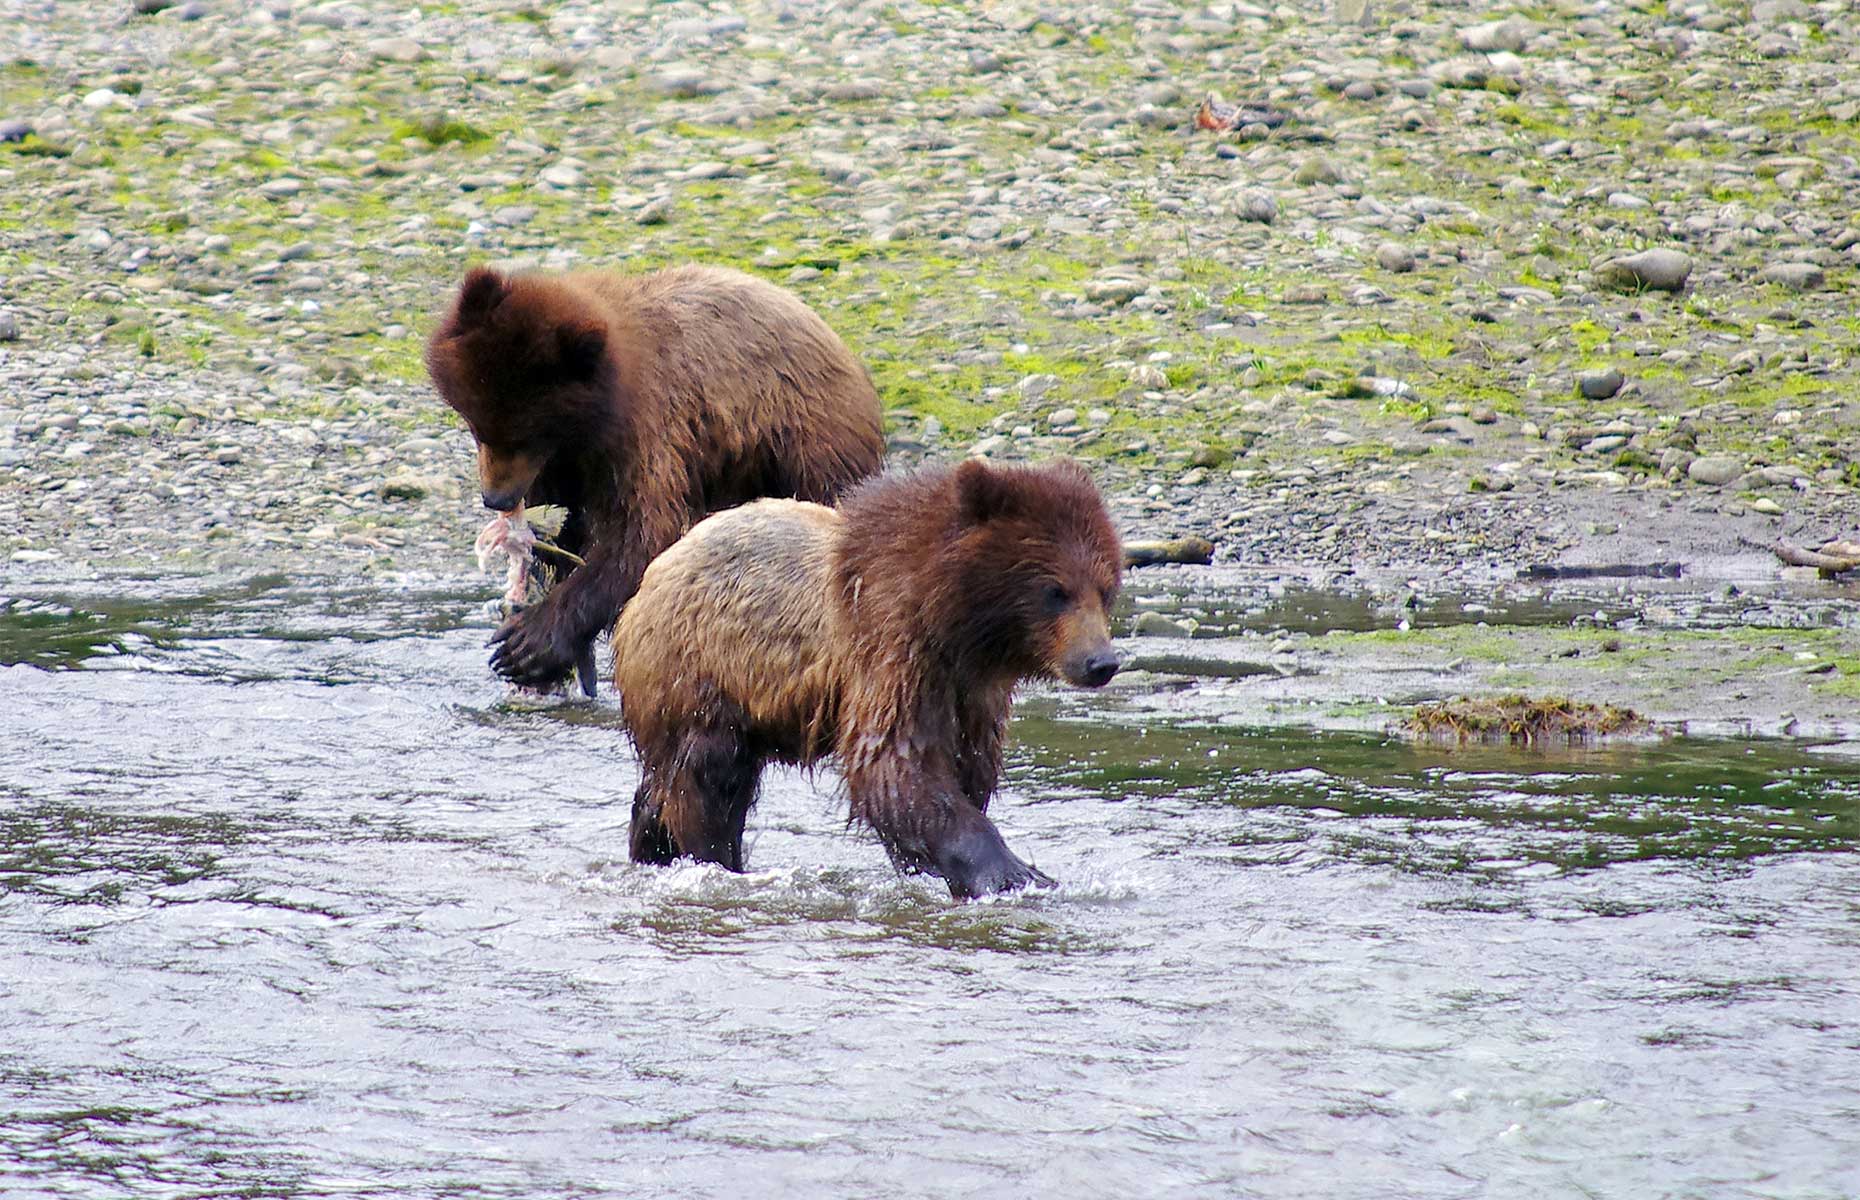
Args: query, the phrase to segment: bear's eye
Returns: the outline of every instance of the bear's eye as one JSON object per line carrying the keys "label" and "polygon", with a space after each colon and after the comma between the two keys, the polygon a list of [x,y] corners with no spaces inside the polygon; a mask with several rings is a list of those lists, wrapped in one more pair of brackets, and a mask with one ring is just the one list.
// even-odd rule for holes
{"label": "bear's eye", "polygon": [[1048,613],[1056,614],[1064,611],[1071,602],[1071,596],[1067,589],[1057,584],[1052,584],[1047,586],[1043,594],[1043,606]]}

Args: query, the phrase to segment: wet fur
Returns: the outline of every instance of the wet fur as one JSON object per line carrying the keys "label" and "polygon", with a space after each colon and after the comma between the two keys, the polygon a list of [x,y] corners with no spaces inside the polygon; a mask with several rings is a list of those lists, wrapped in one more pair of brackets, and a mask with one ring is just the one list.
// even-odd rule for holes
{"label": "wet fur", "polygon": [[631,850],[635,861],[668,862],[682,855],[743,870],[742,831],[765,762],[811,765],[833,755],[845,773],[853,820],[874,829],[900,868],[943,876],[956,896],[973,896],[1045,880],[1008,850],[985,811],[998,782],[1013,689],[1022,678],[1080,677],[1084,663],[1109,655],[1108,612],[1119,585],[1121,548],[1098,491],[1076,464],[1002,469],[972,463],[872,481],[849,496],[840,509],[769,499],[709,518],[653,563],[615,630],[616,680],[644,776],[634,806]]}
{"label": "wet fur", "polygon": [[427,366],[439,394],[465,421],[478,441],[479,478],[489,506],[558,504],[573,514],[560,542],[586,559],[544,602],[520,613],[500,631],[492,665],[515,682],[539,687],[565,676],[580,651],[623,610],[652,559],[707,513],[767,495],[829,502],[882,467],[883,443],[878,400],[865,370],[821,319],[789,292],[738,272],[694,265],[637,277],[603,272],[506,275],[480,268],[469,273],[427,348]]}

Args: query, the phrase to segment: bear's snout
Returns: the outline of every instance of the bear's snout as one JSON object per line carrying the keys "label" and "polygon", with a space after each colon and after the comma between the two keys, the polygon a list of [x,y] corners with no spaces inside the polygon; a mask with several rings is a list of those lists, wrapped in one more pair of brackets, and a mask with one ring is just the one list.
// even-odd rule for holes
{"label": "bear's snout", "polygon": [[1121,668],[1121,661],[1115,652],[1108,647],[1069,662],[1064,673],[1068,681],[1076,686],[1096,688],[1106,685]]}
{"label": "bear's snout", "polygon": [[522,489],[511,488],[495,491],[487,489],[481,491],[481,499],[484,506],[488,509],[502,513],[514,510],[523,499],[524,493]]}

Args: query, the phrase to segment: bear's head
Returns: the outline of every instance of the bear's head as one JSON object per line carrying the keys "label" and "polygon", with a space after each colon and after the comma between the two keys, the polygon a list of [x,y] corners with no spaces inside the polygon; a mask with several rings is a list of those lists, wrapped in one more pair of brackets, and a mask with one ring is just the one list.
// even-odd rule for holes
{"label": "bear's head", "polygon": [[996,467],[971,459],[954,471],[956,550],[961,576],[956,590],[964,623],[957,639],[1022,677],[1058,678],[1082,687],[1103,687],[1119,669],[1120,661],[1110,642],[1109,613],[1119,590],[1123,557],[1121,544],[1097,487],[1083,467],[1067,459],[1036,467]]}
{"label": "bear's head", "polygon": [[426,361],[430,376],[441,397],[466,422],[477,442],[482,501],[486,507],[505,512],[520,503],[559,448],[584,444],[597,436],[611,406],[606,326],[573,291],[548,276],[509,276],[481,266],[468,272],[451,308],[427,344]]}

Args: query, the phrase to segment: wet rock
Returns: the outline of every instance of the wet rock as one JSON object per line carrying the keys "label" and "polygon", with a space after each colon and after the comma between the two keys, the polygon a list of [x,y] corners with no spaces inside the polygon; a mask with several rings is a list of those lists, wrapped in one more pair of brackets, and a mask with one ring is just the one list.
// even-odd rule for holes
{"label": "wet rock", "polygon": [[1744,462],[1737,457],[1725,455],[1712,455],[1693,459],[1687,468],[1687,475],[1692,481],[1709,486],[1721,486],[1729,483],[1741,476],[1744,470]]}
{"label": "wet rock", "polygon": [[1656,248],[1606,262],[1597,269],[1597,276],[1605,285],[1620,289],[1642,288],[1675,292],[1683,289],[1693,268],[1692,258],[1680,251],[1663,248]]}
{"label": "wet rock", "polygon": [[17,314],[10,309],[0,309],[0,343],[15,341],[21,337],[21,327]]}
{"label": "wet rock", "polygon": [[132,0],[132,11],[139,15],[154,15],[174,6],[177,0]]}
{"label": "wet rock", "polygon": [[1586,374],[1578,379],[1578,391],[1585,399],[1598,400],[1611,398],[1619,392],[1625,381],[1623,374],[1618,370],[1611,368],[1603,372]]}

